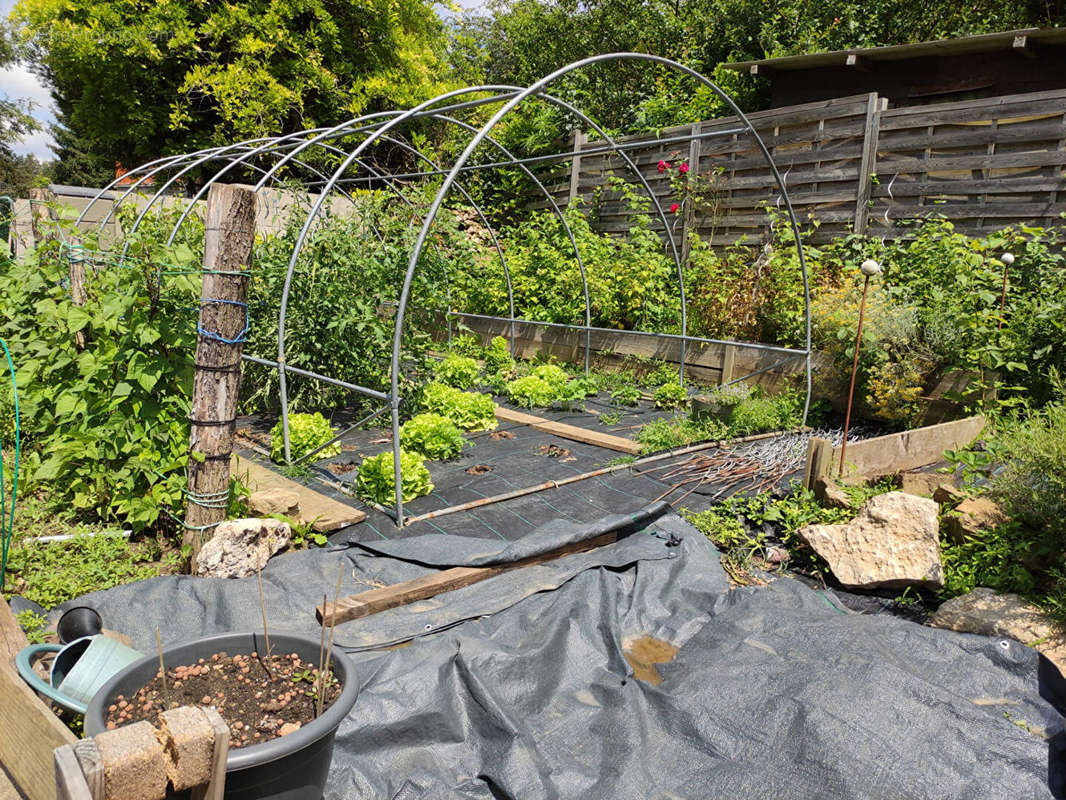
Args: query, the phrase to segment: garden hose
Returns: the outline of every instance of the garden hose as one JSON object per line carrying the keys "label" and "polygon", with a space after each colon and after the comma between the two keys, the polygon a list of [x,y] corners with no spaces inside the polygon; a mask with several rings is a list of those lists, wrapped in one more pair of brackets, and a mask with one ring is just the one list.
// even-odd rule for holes
{"label": "garden hose", "polygon": [[15,451],[12,474],[10,502],[10,514],[7,509],[7,496],[2,459],[3,455],[3,442],[0,436],[0,592],[4,590],[8,554],[13,534],[15,507],[17,496],[20,449],[20,425],[17,386],[14,365],[6,341],[0,337],[0,345],[5,355],[10,376],[14,401],[14,433]]}

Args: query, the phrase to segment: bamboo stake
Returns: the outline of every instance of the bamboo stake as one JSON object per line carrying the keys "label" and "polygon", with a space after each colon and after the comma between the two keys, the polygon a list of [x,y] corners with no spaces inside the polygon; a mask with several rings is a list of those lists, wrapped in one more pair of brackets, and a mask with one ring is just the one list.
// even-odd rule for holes
{"label": "bamboo stake", "polygon": [[[334,615],[330,625],[330,630],[328,644],[326,652],[326,660],[324,670],[320,673],[320,677],[322,688],[319,693],[318,704],[318,715],[320,715],[324,709],[325,697],[325,692],[328,687],[330,682],[327,677],[330,673],[332,649],[336,622],[336,615]],[[336,608],[339,600],[344,571],[344,564],[343,559],[339,565],[338,578],[335,592],[334,603],[334,608]]]}
{"label": "bamboo stake", "polygon": [[166,681],[164,660],[160,634],[158,626],[155,629],[160,666],[160,674],[165,704],[169,707],[170,703],[169,693]]}
{"label": "bamboo stake", "polygon": [[257,571],[257,578],[263,625],[264,627],[264,638],[266,646],[266,655],[265,659],[260,659],[267,671],[271,681],[275,680],[273,671],[269,664],[270,659],[272,654],[268,631],[267,618],[265,607],[265,601],[260,567]]}

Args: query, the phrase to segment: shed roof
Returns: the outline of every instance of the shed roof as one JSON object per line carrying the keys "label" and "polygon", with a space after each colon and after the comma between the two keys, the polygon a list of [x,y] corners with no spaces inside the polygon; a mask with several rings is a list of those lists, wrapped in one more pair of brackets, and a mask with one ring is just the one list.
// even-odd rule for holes
{"label": "shed roof", "polygon": [[1012,49],[1025,53],[1035,45],[1066,43],[1066,28],[1030,28],[988,34],[907,44],[868,48],[856,48],[818,53],[728,63],[721,65],[728,69],[756,74],[767,72],[792,71],[835,66],[861,66],[863,62],[895,61],[926,57],[970,55]]}

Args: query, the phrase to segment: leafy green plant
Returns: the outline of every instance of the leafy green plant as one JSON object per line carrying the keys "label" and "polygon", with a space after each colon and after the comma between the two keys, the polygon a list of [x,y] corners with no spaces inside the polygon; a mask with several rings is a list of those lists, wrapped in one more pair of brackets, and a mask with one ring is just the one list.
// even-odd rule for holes
{"label": "leafy green plant", "polygon": [[173,550],[160,560],[162,554],[152,541],[133,543],[120,536],[80,534],[65,542],[43,543],[20,542],[10,553],[8,565],[25,586],[17,590],[28,599],[46,608],[52,608],[60,603],[87,593],[175,571],[179,563],[179,555]]}
{"label": "leafy green plant", "polygon": [[[383,506],[390,506],[395,500],[394,454],[391,450],[364,459],[359,468],[356,479],[356,489],[361,496]],[[401,450],[402,498],[404,502],[409,502],[432,491],[434,487],[428,470],[421,455]]]}
{"label": "leafy green plant", "polygon": [[635,385],[628,384],[618,388],[609,394],[613,404],[632,407],[637,405],[641,396],[640,391]]}
{"label": "leafy green plant", "polygon": [[45,643],[47,635],[48,620],[45,616],[38,614],[31,609],[27,609],[16,614],[16,620],[25,634],[27,639],[30,644],[40,644]]}
{"label": "leafy green plant", "polygon": [[409,451],[419,453],[432,460],[443,460],[458,456],[466,443],[460,430],[447,417],[432,413],[423,413],[412,418],[400,428],[400,440],[403,447]]}
{"label": "leafy green plant", "polygon": [[706,420],[698,421],[686,415],[678,415],[672,418],[654,420],[644,425],[637,431],[636,438],[641,445],[641,453],[652,453],[684,446],[698,442],[727,438],[728,428],[714,420]]}
{"label": "leafy green plant", "polygon": [[[198,269],[189,248],[145,251],[135,243],[124,266],[105,264],[90,274],[87,303],[76,306],[65,287],[68,276],[68,251],[60,249],[59,241],[51,241],[0,270],[0,334],[8,344],[16,366],[20,400],[26,483],[19,490],[50,486],[56,499],[90,520],[119,521],[137,531],[154,526],[164,510],[182,507],[188,451],[188,423],[192,369],[191,356],[196,344],[195,321],[184,309],[198,307],[199,288],[188,271]],[[74,347],[75,335],[84,335],[87,346],[80,352]]]}
{"label": "leafy green plant", "polygon": [[504,387],[510,400],[517,405],[529,408],[551,406],[557,399],[559,387],[532,374],[513,380]]}
{"label": "leafy green plant", "polygon": [[453,352],[448,354],[436,365],[435,374],[438,381],[452,387],[465,390],[474,385],[478,379],[481,371],[477,361],[473,358],[459,355]]}
{"label": "leafy green plant", "polygon": [[[325,444],[334,437],[335,433],[327,420],[319,412],[313,413],[296,413],[288,415],[291,460],[295,461]],[[283,463],[285,455],[284,451],[283,428],[280,419],[271,430],[271,458],[277,463]],[[338,455],[341,451],[340,442],[335,442],[317,453],[315,457],[319,460]]]}
{"label": "leafy green plant", "polygon": [[491,396],[479,393],[465,392],[443,384],[434,382],[426,385],[422,392],[421,405],[425,411],[446,417],[459,428],[465,431],[494,429],[498,424],[495,415],[495,404]]}
{"label": "leafy green plant", "polygon": [[453,338],[449,348],[450,352],[460,356],[469,357],[475,359],[482,357],[483,353],[483,349],[478,338],[470,333],[463,333]]}
{"label": "leafy green plant", "polygon": [[600,424],[607,426],[613,426],[618,424],[621,420],[623,416],[621,412],[600,413],[599,420]]}
{"label": "leafy green plant", "polygon": [[507,340],[501,336],[496,336],[490,342],[489,346],[484,350],[485,371],[489,374],[494,374],[515,368],[515,360],[511,357]]}
{"label": "leafy green plant", "polygon": [[797,394],[787,392],[766,397],[759,392],[753,392],[750,396],[739,401],[734,407],[729,419],[729,437],[732,438],[779,430],[790,430],[799,426],[802,415],[802,400]]}
{"label": "leafy green plant", "polygon": [[658,387],[654,394],[654,403],[657,408],[668,410],[684,407],[688,402],[688,395],[686,389],[676,382],[665,383]]}

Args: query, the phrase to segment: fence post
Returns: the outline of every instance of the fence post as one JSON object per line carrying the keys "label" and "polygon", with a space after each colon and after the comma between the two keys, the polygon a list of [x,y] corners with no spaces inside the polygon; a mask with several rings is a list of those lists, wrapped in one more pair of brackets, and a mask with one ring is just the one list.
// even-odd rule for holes
{"label": "fence post", "polygon": [[46,188],[33,188],[30,192],[30,209],[31,229],[35,247],[39,246],[50,237],[46,230],[56,220],[53,204],[56,196]]}
{"label": "fence post", "polygon": [[[568,207],[576,200],[579,194],[580,182],[580,172],[581,156],[575,155],[572,160],[569,191],[568,196]],[[580,129],[575,129],[573,137],[573,152],[579,153],[587,138]]]}
{"label": "fence post", "polygon": [[880,112],[884,101],[875,93],[870,93],[868,97],[863,139],[863,147],[860,161],[856,202],[853,224],[853,231],[857,234],[864,234],[867,230],[869,214],[869,206],[872,194],[872,175],[876,169],[879,135]]}
{"label": "fence post", "polygon": [[[699,181],[700,139],[696,138],[701,132],[702,123],[694,123],[691,127],[689,134],[693,137],[690,141],[688,160],[689,174],[689,181],[695,183]],[[689,233],[696,225],[695,218],[696,212],[694,200],[686,205],[682,226],[682,235],[681,258],[683,263],[687,262],[690,251]]]}
{"label": "fence post", "polygon": [[248,323],[247,304],[250,259],[254,240],[256,197],[252,190],[238,186],[214,184],[209,190],[206,212],[201,304],[199,314],[191,415],[190,451],[184,544],[191,546],[193,565],[210,529],[225,519],[243,345]]}

